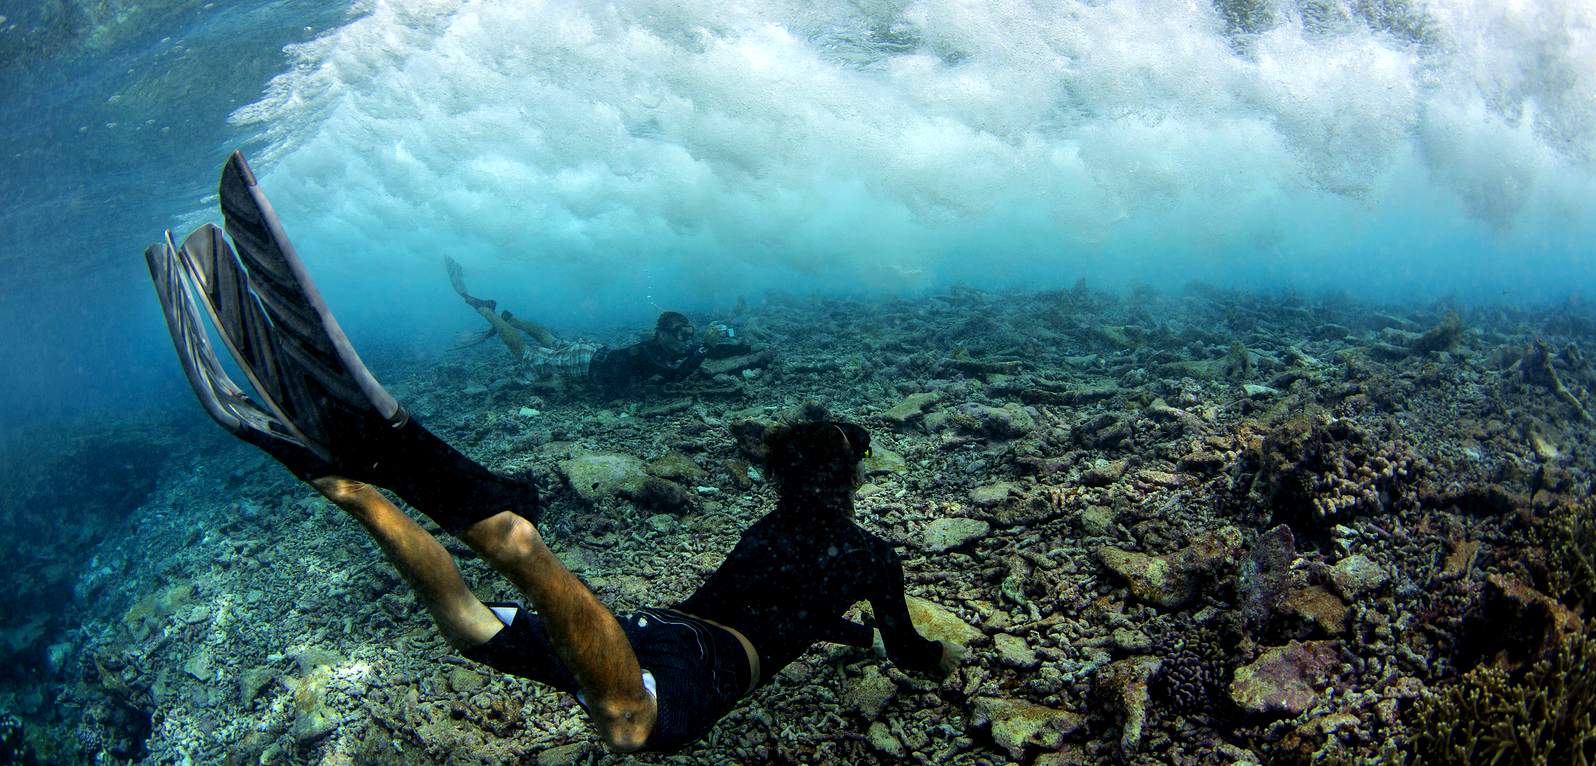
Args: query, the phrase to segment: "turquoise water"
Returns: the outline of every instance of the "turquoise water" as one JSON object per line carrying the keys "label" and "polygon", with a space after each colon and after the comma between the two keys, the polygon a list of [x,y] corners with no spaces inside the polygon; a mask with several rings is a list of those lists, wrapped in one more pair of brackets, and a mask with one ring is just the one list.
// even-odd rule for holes
{"label": "turquoise water", "polygon": [[[426,422],[494,468],[534,466],[551,493],[550,532],[608,603],[635,606],[647,572],[650,599],[685,595],[703,562],[683,567],[682,551],[708,537],[724,548],[769,499],[727,437],[727,423],[815,398],[876,428],[902,464],[877,476],[862,518],[910,541],[934,513],[1002,517],[1016,508],[1047,511],[1035,534],[1003,521],[981,548],[1029,571],[1011,552],[1059,539],[1069,570],[1032,594],[1031,616],[1083,612],[1102,580],[1087,551],[1116,530],[1109,501],[1159,517],[1131,521],[1148,552],[1168,552],[1227,508],[1229,476],[1249,482],[1254,442],[1320,399],[1359,429],[1329,441],[1349,475],[1412,447],[1433,463],[1435,494],[1366,500],[1347,521],[1398,578],[1380,625],[1462,612],[1463,580],[1428,603],[1422,564],[1459,559],[1463,515],[1487,562],[1530,560],[1511,518],[1473,507],[1588,496],[1591,303],[1596,277],[1596,8],[1585,0],[1088,0],[1084,2],[680,2],[52,0],[0,9],[0,353],[0,546],[8,571],[0,603],[0,748],[13,711],[57,751],[152,763],[261,752],[260,731],[335,752],[415,707],[366,676],[393,672],[394,688],[425,688],[444,647],[361,536],[275,466],[207,421],[180,373],[140,255],[149,241],[217,219],[215,181],[228,152],[243,148],[328,302],[374,372]],[[460,261],[473,291],[565,335],[617,340],[649,327],[663,308],[729,321],[776,356],[696,383],[695,400],[542,398],[495,343],[458,350],[484,327],[449,288],[443,257]],[[711,471],[697,514],[607,517],[573,501],[556,467],[575,441],[652,459],[665,445],[697,455]],[[826,742],[797,749],[808,763],[858,745],[805,690],[835,686],[840,665],[825,659],[762,701]],[[335,711],[372,713],[318,746],[289,708],[329,646],[348,652]],[[912,589],[950,604],[1012,587],[944,579],[941,552],[909,560]],[[483,748],[591,741],[571,711],[542,696],[527,721],[571,720],[563,735],[510,725]],[[1038,680],[1059,689],[1098,660],[1061,637]],[[1028,424],[1020,449],[966,433],[976,406]],[[1370,661],[1394,654],[1389,633],[1354,648]],[[942,400],[936,412],[892,417],[901,402]],[[1193,626],[1139,614],[1149,635]],[[384,738],[355,763],[393,763]],[[445,762],[452,740],[441,741],[414,762]],[[978,661],[1020,681],[983,643]],[[1367,710],[1357,713],[1372,743],[1385,735]],[[1337,483],[1281,458],[1281,472]],[[488,580],[484,564],[462,558],[474,585]],[[960,729],[920,724],[946,744]]]}
{"label": "turquoise water", "polygon": [[227,150],[244,147],[345,325],[358,342],[435,344],[472,325],[448,293],[439,262],[446,253],[554,326],[580,330],[648,321],[658,306],[712,309],[772,289],[909,295],[958,283],[990,288],[1067,286],[1080,276],[1104,287],[1203,280],[1226,286],[1329,290],[1385,300],[1580,303],[1596,284],[1596,31],[1596,10],[1573,0],[1527,4],[1374,2],[834,3],[359,2],[347,7],[305,2],[51,3],[11,12],[0,26],[0,118],[6,122],[0,336],[10,361],[0,392],[7,421],[166,403],[178,390],[138,254],[163,229],[215,218],[209,191]]}

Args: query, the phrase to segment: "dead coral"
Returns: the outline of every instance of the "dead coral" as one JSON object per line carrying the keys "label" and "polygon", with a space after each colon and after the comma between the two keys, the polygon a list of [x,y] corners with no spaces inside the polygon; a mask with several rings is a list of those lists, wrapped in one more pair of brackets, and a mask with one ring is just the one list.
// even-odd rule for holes
{"label": "dead coral", "polygon": [[1268,433],[1250,458],[1257,470],[1252,479],[1252,488],[1271,511],[1274,521],[1289,525],[1301,535],[1322,535],[1332,523],[1347,517],[1391,510],[1418,477],[1419,464],[1407,449],[1387,439],[1374,439],[1350,421],[1319,415],[1299,415],[1286,420]]}
{"label": "dead coral", "polygon": [[[1542,386],[1550,390],[1556,397],[1570,406],[1583,422],[1596,421],[1580,400],[1564,383],[1553,364],[1553,358],[1546,345],[1539,339],[1535,339],[1527,345],[1519,363],[1520,372],[1526,382]],[[1576,348],[1570,357],[1579,362],[1583,361]]]}
{"label": "dead coral", "polygon": [[1596,761],[1596,641],[1581,636],[1564,643],[1517,678],[1495,663],[1468,672],[1459,684],[1420,698],[1405,721],[1411,736],[1409,754],[1403,763],[1444,764],[1512,763],[1533,764],[1590,764]]}
{"label": "dead coral", "polygon": [[1427,354],[1448,351],[1456,347],[1462,338],[1463,326],[1461,319],[1455,311],[1449,311],[1440,323],[1415,339],[1409,345],[1410,352],[1417,354]]}

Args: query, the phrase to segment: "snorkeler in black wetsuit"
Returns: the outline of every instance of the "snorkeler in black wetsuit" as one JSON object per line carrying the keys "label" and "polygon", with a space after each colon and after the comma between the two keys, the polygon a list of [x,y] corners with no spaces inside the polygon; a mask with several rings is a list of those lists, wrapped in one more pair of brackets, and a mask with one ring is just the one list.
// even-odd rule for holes
{"label": "snorkeler in black wetsuit", "polygon": [[[648,749],[674,750],[703,736],[742,699],[819,641],[870,647],[875,636],[871,626],[847,620],[843,614],[857,602],[868,600],[889,658],[903,670],[949,673],[963,656],[963,647],[926,639],[916,631],[906,606],[902,565],[891,544],[854,523],[852,499],[861,461],[869,452],[869,436],[862,428],[848,423],[816,422],[781,428],[766,439],[771,451],[767,466],[780,491],[777,507],[747,530],[719,569],[690,597],[669,609],[644,609],[620,619],[645,672],[656,678],[660,717]],[[574,682],[551,651],[540,619],[535,615],[505,610],[506,630],[464,655],[489,665],[576,694]]]}
{"label": "snorkeler in black wetsuit", "polygon": [[[772,436],[769,470],[782,489],[777,509],[750,528],[724,565],[695,595],[672,609],[645,609],[619,620],[551,553],[535,525],[541,506],[534,486],[490,472],[429,432],[389,395],[367,370],[321,299],[242,155],[235,152],[224,169],[219,192],[227,233],[207,223],[178,245],[170,235],[144,253],[178,356],[193,389],[210,416],[239,438],[260,448],[359,522],[412,588],[446,640],[463,654],[500,669],[547,683],[578,696],[607,746],[620,751],[677,749],[704,735],[735,703],[817,640],[869,644],[869,628],[840,618],[855,600],[870,600],[891,658],[913,670],[952,669],[963,648],[926,641],[911,626],[903,600],[901,568],[889,545],[852,523],[852,494],[858,462],[868,449],[868,436],[856,426],[830,423],[797,425]],[[538,613],[478,601],[443,546],[376,488],[386,487],[463,541],[526,595]],[[207,317],[256,391],[247,395],[226,373],[212,349]]]}
{"label": "snorkeler in black wetsuit", "polygon": [[[565,342],[540,325],[523,320],[506,311],[495,314],[496,302],[477,298],[469,293],[464,283],[462,267],[451,258],[445,257],[445,265],[454,290],[491,325],[490,334],[497,335],[515,357],[523,361],[538,381],[592,386],[606,395],[616,394],[635,384],[654,379],[669,383],[686,379],[698,369],[708,354],[707,345],[695,341],[698,335],[687,316],[673,311],[663,312],[658,318],[653,336],[637,343],[619,348],[585,341]],[[721,342],[727,339],[728,329],[713,324],[705,339]]]}

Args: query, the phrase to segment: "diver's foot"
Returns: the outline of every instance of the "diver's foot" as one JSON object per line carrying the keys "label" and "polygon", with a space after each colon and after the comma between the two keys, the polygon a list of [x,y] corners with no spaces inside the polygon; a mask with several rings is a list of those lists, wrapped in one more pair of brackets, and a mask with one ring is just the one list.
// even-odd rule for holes
{"label": "diver's foot", "polygon": [[461,293],[462,297],[468,305],[477,310],[486,309],[490,312],[496,310],[496,301],[492,300],[483,300],[475,298],[469,294]]}

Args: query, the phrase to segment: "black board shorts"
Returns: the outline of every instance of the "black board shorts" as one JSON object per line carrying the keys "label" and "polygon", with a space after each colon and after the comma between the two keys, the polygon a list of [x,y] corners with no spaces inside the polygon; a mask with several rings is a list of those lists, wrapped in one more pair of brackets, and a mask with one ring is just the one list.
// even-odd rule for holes
{"label": "black board shorts", "polygon": [[[672,610],[646,608],[617,618],[643,670],[653,675],[658,711],[657,721],[643,749],[668,753],[682,748],[707,735],[717,721],[731,711],[749,688],[751,668],[743,645],[731,631]],[[541,617],[515,605],[490,605],[507,625],[485,644],[463,652],[466,657],[504,672],[553,686],[581,700],[579,683],[557,656]]]}

